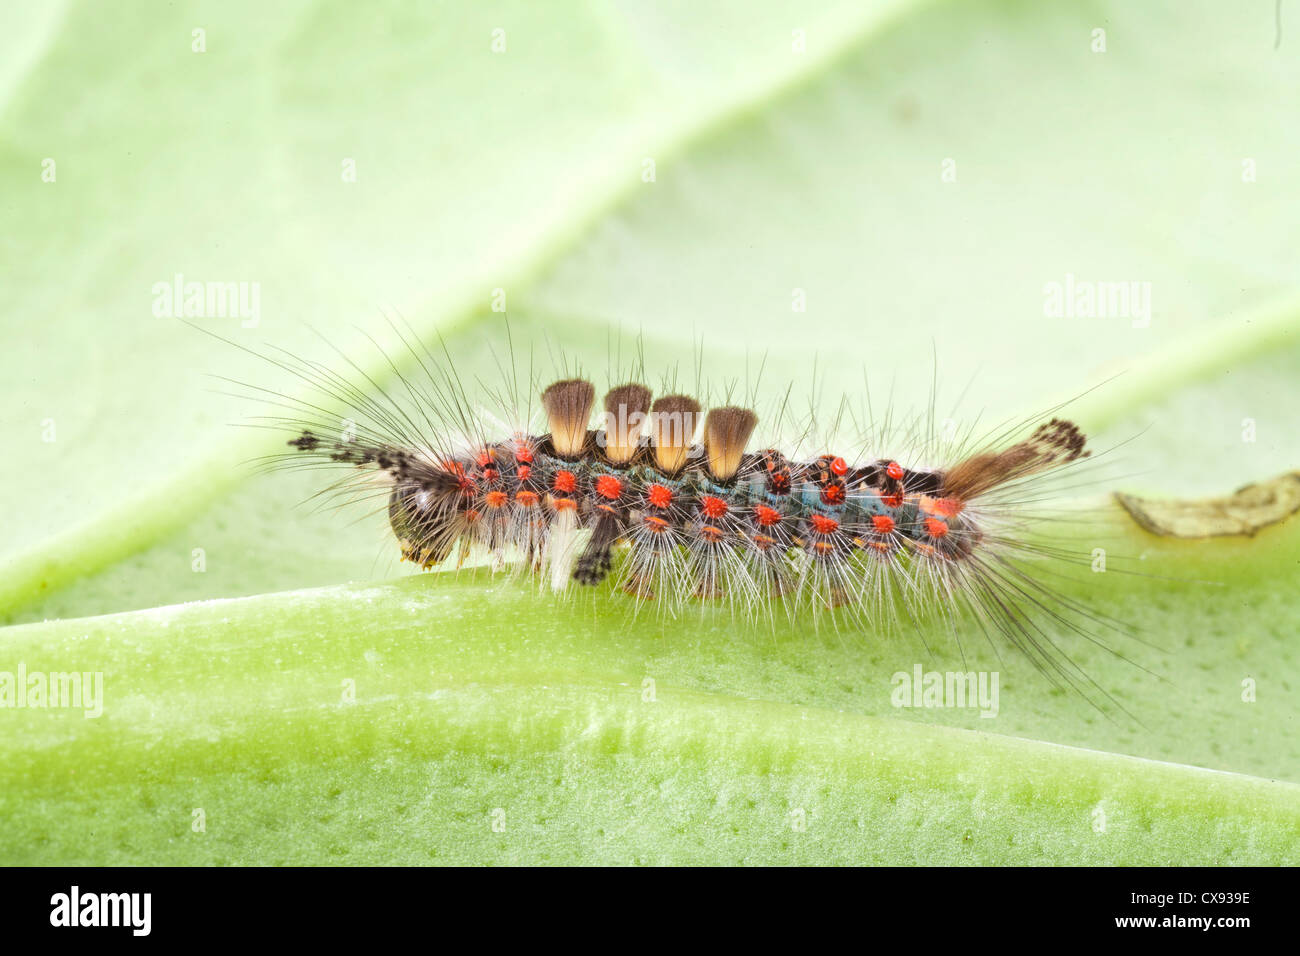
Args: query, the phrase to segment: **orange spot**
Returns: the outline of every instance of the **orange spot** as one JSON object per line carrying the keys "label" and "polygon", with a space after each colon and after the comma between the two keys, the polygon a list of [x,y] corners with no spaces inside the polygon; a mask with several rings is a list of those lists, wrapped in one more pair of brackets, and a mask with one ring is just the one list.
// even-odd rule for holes
{"label": "orange spot", "polygon": [[528,507],[532,507],[538,503],[538,495],[533,492],[525,490],[521,490],[515,494],[515,500],[522,505]]}
{"label": "orange spot", "polygon": [[905,473],[903,467],[896,462],[892,461],[887,465],[886,472],[889,478],[898,481],[903,478]]}
{"label": "orange spot", "polygon": [[576,510],[576,503],[573,499],[565,498],[556,498],[552,500],[552,507],[557,512],[569,510]]}
{"label": "orange spot", "polygon": [[462,493],[470,491],[473,487],[473,480],[467,476],[464,465],[460,462],[453,460],[447,460],[441,463],[440,467],[456,478],[457,486]]}
{"label": "orange spot", "polygon": [[813,543],[812,547],[819,553],[828,553],[834,550],[834,546],[832,543],[823,541],[818,541]]}
{"label": "orange spot", "polygon": [[723,538],[723,534],[722,530],[716,527],[707,525],[700,528],[702,537],[707,541],[715,543],[719,541]]}
{"label": "orange spot", "polygon": [[656,533],[661,533],[669,528],[669,522],[662,518],[656,516],[646,515],[643,519],[643,523],[652,531]]}
{"label": "orange spot", "polygon": [[571,493],[575,491],[577,483],[575,476],[571,471],[563,470],[556,473],[554,477],[553,484],[554,490],[567,493]]}
{"label": "orange spot", "polygon": [[944,518],[953,518],[964,508],[964,503],[954,498],[933,498],[926,496],[918,496],[918,507],[924,514],[937,515]]}
{"label": "orange spot", "polygon": [[491,508],[498,508],[503,506],[507,500],[507,496],[505,492],[501,491],[491,491],[486,494],[484,499],[487,506]]}
{"label": "orange spot", "polygon": [[780,512],[775,509],[765,505],[759,505],[754,509],[759,525],[765,527],[769,527],[778,523],[782,520],[782,516]]}
{"label": "orange spot", "polygon": [[887,552],[892,550],[892,546],[888,542],[874,541],[871,542],[871,546],[881,552]]}
{"label": "orange spot", "polygon": [[712,496],[705,496],[700,499],[700,504],[701,512],[707,517],[711,519],[716,519],[721,517],[727,513],[728,507],[725,501],[719,498]]}
{"label": "orange spot", "polygon": [[895,528],[895,523],[893,518],[887,515],[876,515],[872,517],[872,521],[875,531],[882,534],[888,534],[893,532]]}
{"label": "orange spot", "polygon": [[761,550],[765,550],[776,543],[775,539],[769,536],[760,534],[755,534],[752,539]]}
{"label": "orange spot", "polygon": [[932,537],[939,538],[947,534],[949,529],[947,524],[939,518],[927,518],[924,522],[924,526],[927,533]]}
{"label": "orange spot", "polygon": [[934,511],[941,516],[947,518],[951,518],[956,516],[964,509],[964,504],[961,500],[954,498],[940,498],[934,500]]}
{"label": "orange spot", "polygon": [[843,486],[839,484],[835,484],[827,487],[821,492],[821,499],[828,504],[839,504],[843,502],[845,498],[845,490]]}
{"label": "orange spot", "polygon": [[476,522],[480,517],[480,513],[474,509],[468,509],[466,513],[466,520],[469,522]]}
{"label": "orange spot", "polygon": [[598,477],[595,483],[595,489],[598,494],[607,499],[614,500],[618,498],[622,490],[622,482],[615,476],[606,474]]}
{"label": "orange spot", "polygon": [[830,468],[833,473],[838,476],[844,476],[848,470],[847,462],[841,457],[835,457],[830,463]]}
{"label": "orange spot", "polygon": [[659,508],[667,508],[671,502],[672,498],[672,493],[670,489],[660,484],[653,484],[647,490],[646,495],[647,499],[652,506]]}
{"label": "orange spot", "polygon": [[834,533],[839,527],[839,522],[832,518],[822,515],[816,514],[811,517],[812,526],[817,534],[828,535]]}
{"label": "orange spot", "polygon": [[902,493],[881,496],[881,501],[887,506],[891,508],[899,508],[903,505],[904,497]]}
{"label": "orange spot", "polygon": [[529,479],[531,472],[531,466],[524,464],[518,466],[516,474],[518,480],[525,481]]}

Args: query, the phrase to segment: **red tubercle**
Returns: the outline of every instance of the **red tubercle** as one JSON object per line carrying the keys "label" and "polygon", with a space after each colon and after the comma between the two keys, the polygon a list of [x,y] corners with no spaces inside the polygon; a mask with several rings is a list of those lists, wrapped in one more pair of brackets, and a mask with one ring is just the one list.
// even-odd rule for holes
{"label": "red tubercle", "polygon": [[515,461],[524,464],[531,464],[534,459],[533,450],[527,442],[519,442],[514,453]]}
{"label": "red tubercle", "polygon": [[895,461],[890,461],[886,468],[886,473],[889,478],[895,481],[901,481],[905,475],[905,471],[901,465]]}
{"label": "red tubercle", "polygon": [[665,486],[658,484],[652,484],[646,491],[646,499],[651,506],[662,509],[670,506],[673,497],[670,489]]}
{"label": "red tubercle", "polygon": [[830,469],[836,476],[843,477],[848,471],[848,466],[845,460],[841,457],[835,457],[830,462]]}
{"label": "red tubercle", "polygon": [[531,466],[524,464],[520,464],[516,470],[516,476],[519,481],[526,481],[530,478],[531,472]]}
{"label": "red tubercle", "polygon": [[821,500],[827,504],[836,505],[843,503],[845,499],[845,489],[843,483],[835,483],[824,488],[821,493]]}
{"label": "red tubercle", "polygon": [[942,517],[950,519],[960,514],[964,507],[964,502],[955,498],[939,498],[934,500],[934,512]]}
{"label": "red tubercle", "polygon": [[881,495],[880,499],[887,507],[896,509],[901,508],[904,502],[904,496],[901,492],[896,494],[891,494]]}
{"label": "red tubercle", "polygon": [[483,468],[482,475],[483,480],[490,482],[495,480],[499,477],[499,473],[497,469],[488,467],[490,468]]}
{"label": "red tubercle", "polygon": [[561,470],[555,474],[552,484],[553,490],[565,493],[572,493],[576,490],[577,484],[576,476],[571,471]]}
{"label": "red tubercle", "polygon": [[520,504],[526,507],[531,507],[536,505],[539,499],[537,494],[531,491],[525,490],[521,490],[516,493],[515,500]]}
{"label": "red tubercle", "polygon": [[775,509],[765,505],[759,505],[754,508],[754,513],[760,526],[769,527],[779,523],[782,519],[781,513]]}
{"label": "red tubercle", "polygon": [[596,479],[594,487],[597,494],[609,500],[615,500],[621,495],[623,486],[621,480],[613,475],[606,474],[600,476]]}
{"label": "red tubercle", "polygon": [[948,525],[943,521],[937,518],[927,518],[924,522],[924,526],[928,535],[935,538],[940,538],[947,534],[949,530]]}
{"label": "red tubercle", "polygon": [[728,509],[727,503],[722,499],[714,496],[703,496],[700,500],[700,509],[702,514],[706,517],[715,520],[723,516],[727,513]]}
{"label": "red tubercle", "polygon": [[445,459],[437,466],[455,478],[458,490],[463,494],[472,491],[474,487],[474,482],[466,473],[466,469],[462,463],[453,459]]}
{"label": "red tubercle", "polygon": [[926,496],[919,496],[917,504],[922,513],[926,515],[935,515],[945,519],[950,519],[957,516],[964,509],[965,503],[959,499],[953,498],[933,498]]}
{"label": "red tubercle", "polygon": [[644,525],[651,531],[657,534],[667,531],[670,526],[668,521],[660,517],[649,515],[645,515],[642,520]]}
{"label": "red tubercle", "polygon": [[887,515],[876,515],[872,517],[873,528],[876,532],[882,534],[891,534],[895,529],[895,522],[893,518]]}
{"label": "red tubercle", "polygon": [[705,525],[700,528],[700,532],[703,538],[707,541],[713,543],[721,541],[724,536],[724,532],[719,528],[713,526]]}
{"label": "red tubercle", "polygon": [[813,514],[810,519],[814,530],[817,534],[826,535],[832,534],[839,529],[839,522],[831,517],[818,514]]}
{"label": "red tubercle", "polygon": [[490,491],[485,494],[484,499],[485,504],[490,508],[499,508],[505,505],[507,501],[507,496],[505,492],[501,491]]}
{"label": "red tubercle", "polygon": [[493,456],[492,452],[488,450],[484,450],[479,453],[476,459],[477,466],[482,469],[487,469],[491,464],[493,460]]}

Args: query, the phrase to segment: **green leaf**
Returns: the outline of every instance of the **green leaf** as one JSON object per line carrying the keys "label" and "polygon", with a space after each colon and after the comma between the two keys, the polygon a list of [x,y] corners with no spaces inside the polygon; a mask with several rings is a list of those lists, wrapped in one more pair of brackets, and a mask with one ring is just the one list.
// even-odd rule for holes
{"label": "green leaf", "polygon": [[[824,418],[841,396],[888,395],[901,414],[927,409],[938,355],[937,413],[965,424],[1039,411],[1104,381],[1071,408],[1116,466],[1083,492],[1218,495],[1296,467],[1300,305],[1289,236],[1299,215],[1296,58],[1273,52],[1273,18],[1171,5],[983,3],[657,5],[653,8],[423,5],[226,4],[194,23],[191,11],[75,3],[17,17],[0,42],[0,176],[14,253],[0,259],[0,310],[6,324],[0,433],[18,466],[0,475],[8,513],[0,551],[0,615],[27,625],[0,630],[0,669],[104,671],[106,713],[0,710],[1,860],[18,862],[643,861],[1297,862],[1300,744],[1278,730],[1294,724],[1297,530],[1290,521],[1248,540],[1156,540],[1112,507],[1074,538],[1143,573],[1071,576],[1063,588],[1136,628],[1142,641],[1107,638],[1139,667],[1074,638],[1067,651],[1134,719],[1055,690],[1023,661],[935,626],[905,637],[808,625],[752,629],[721,614],[631,620],[622,595],[584,592],[564,604],[499,579],[427,577],[345,588],[398,570],[381,516],[303,509],[319,475],[254,477],[245,463],[274,442],[223,426],[264,410],[211,392],[204,372],[288,391],[296,385],[265,364],[153,312],[154,286],[172,279],[258,282],[262,312],[254,329],[227,315],[197,321],[245,347],[275,347],[338,364],[307,321],[378,378],[386,363],[355,324],[393,350],[383,311],[442,335],[463,379],[495,381],[508,336],[490,304],[504,289],[517,365],[542,371],[557,347],[598,377],[640,337],[652,379],[675,364],[688,384],[700,353],[712,387],[785,392]],[[1000,715],[893,708],[889,678],[916,666],[1000,671]],[[1046,316],[1044,286],[1066,280],[1151,283],[1151,320]],[[83,615],[242,595],[249,599],[93,619]]]}
{"label": "green leaf", "polygon": [[[11,628],[5,646],[34,673],[66,668],[103,673],[103,715],[86,719],[80,711],[13,710],[0,754],[1,858],[12,863],[287,863],[468,862],[1295,863],[1300,845],[1300,785],[1049,744],[981,731],[1034,727],[1062,701],[1043,697],[1040,683],[1011,678],[997,721],[970,715],[971,730],[890,719],[888,668],[918,659],[916,646],[812,638],[801,629],[752,630],[721,616],[685,630],[644,617],[632,622],[607,593],[550,606],[528,586],[479,573],[456,580],[411,579],[372,587],[339,587]],[[1135,704],[1143,720],[1171,711],[1183,730],[1182,754],[1205,755],[1202,730],[1223,738],[1222,720],[1234,708],[1230,668],[1225,693],[1182,704],[1167,690]],[[1271,722],[1294,718],[1293,703],[1261,701],[1246,719],[1264,737]],[[1191,645],[1184,652],[1220,678],[1224,667]],[[1093,662],[1106,680],[1124,672],[1103,656]],[[1094,738],[1111,739],[1121,729],[1102,720]],[[951,650],[926,666],[953,666]],[[1300,534],[1285,542],[1294,560]]]}
{"label": "green leaf", "polygon": [[[356,9],[340,3],[225,4],[196,23],[187,8],[159,12],[149,3],[108,10],[87,2],[69,5],[59,31],[37,14],[18,20],[15,36],[46,47],[25,73],[13,71],[0,125],[0,166],[8,220],[21,227],[22,252],[0,263],[0,313],[7,317],[6,348],[0,358],[9,399],[0,410],[0,438],[33,456],[29,468],[5,469],[4,494],[25,504],[10,513],[0,548],[0,614],[17,611],[52,590],[121,562],[217,503],[249,470],[240,466],[267,446],[221,427],[250,413],[247,405],[213,396],[202,372],[249,381],[266,375],[264,364],[173,321],[155,289],[175,282],[256,282],[259,307],[222,316],[205,315],[202,322],[249,347],[267,346],[329,358],[311,330],[333,336],[362,322],[393,344],[377,313],[404,313],[426,331],[453,326],[494,302],[494,288],[517,291],[641,181],[643,158],[668,163],[684,144],[824,68],[848,45],[871,36],[907,3],[830,3],[798,13],[800,25],[821,39],[807,55],[791,56],[789,19],[797,4],[733,4],[706,17],[573,3],[563,14],[525,2],[456,8],[398,3]],[[192,30],[206,29],[206,53],[193,53]],[[491,52],[496,29],[506,30],[506,53]],[[42,179],[46,159],[54,162],[54,182]],[[257,590],[298,582],[263,580]]]}

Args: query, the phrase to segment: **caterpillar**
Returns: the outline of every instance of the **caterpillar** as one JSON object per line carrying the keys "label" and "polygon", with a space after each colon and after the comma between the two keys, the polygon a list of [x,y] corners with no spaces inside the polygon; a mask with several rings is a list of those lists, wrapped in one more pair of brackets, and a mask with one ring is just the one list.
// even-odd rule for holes
{"label": "caterpillar", "polygon": [[[849,571],[855,555],[887,564],[909,559],[930,562],[941,577],[952,567],[981,566],[977,554],[985,535],[975,507],[981,497],[1001,485],[1086,455],[1084,436],[1074,423],[1054,418],[1008,449],[974,455],[945,470],[913,470],[887,458],[852,467],[843,457],[828,453],[807,461],[792,461],[776,449],[744,450],[758,420],[754,411],[730,405],[703,411],[689,395],[668,395],[651,402],[651,390],[637,382],[618,386],[605,395],[606,428],[588,429],[596,389],[588,380],[572,379],[553,383],[540,395],[551,427],[546,435],[517,434],[475,450],[435,459],[392,443],[368,444],[350,438],[326,442],[309,428],[287,443],[303,454],[325,454],[331,462],[378,469],[392,480],[387,513],[404,558],[427,570],[446,561],[459,542],[464,555],[475,543],[499,558],[512,553],[536,571],[549,564],[552,589],[562,591],[571,580],[594,586],[611,571],[614,547],[625,542],[632,551],[621,582],[626,590],[646,598],[684,593],[678,582],[693,582],[692,594],[709,598],[735,586],[751,592],[766,583],[778,596],[792,589],[798,551],[835,582],[831,599],[839,604],[863,600],[863,580],[854,581]],[[724,579],[719,569],[738,554],[744,557]],[[579,529],[590,532],[584,548],[573,547]],[[702,418],[702,443],[690,442]]]}
{"label": "caterpillar", "polygon": [[[658,396],[642,381],[624,381],[607,390],[599,404],[593,382],[571,375],[521,394],[511,377],[494,393],[496,413],[481,410],[469,398],[449,355],[438,361],[425,347],[402,338],[410,356],[407,373],[388,360],[393,386],[383,390],[367,375],[358,383],[318,363],[288,357],[274,360],[313,387],[321,401],[282,398],[294,414],[271,417],[270,427],[290,431],[286,451],[266,459],[272,467],[318,466],[347,469],[327,490],[349,499],[379,497],[402,559],[422,569],[463,565],[472,553],[486,554],[494,567],[537,578],[543,588],[560,594],[611,580],[641,609],[649,605],[674,618],[690,603],[722,602],[750,618],[784,607],[791,615],[847,614],[866,629],[882,630],[932,614],[989,637],[999,634],[1052,678],[1078,687],[1089,680],[1056,645],[1054,633],[1067,630],[1096,641],[1094,623],[1113,623],[1051,587],[1036,570],[1038,562],[1072,557],[1070,553],[1024,537],[1025,505],[1041,493],[1032,483],[1077,464],[1091,454],[1081,428],[1052,411],[979,439],[966,439],[951,460],[935,463],[886,454],[854,455],[828,447],[807,455],[752,441],[760,419],[754,409],[726,403],[712,408],[674,389]],[[918,459],[936,452],[913,435],[906,442]]]}

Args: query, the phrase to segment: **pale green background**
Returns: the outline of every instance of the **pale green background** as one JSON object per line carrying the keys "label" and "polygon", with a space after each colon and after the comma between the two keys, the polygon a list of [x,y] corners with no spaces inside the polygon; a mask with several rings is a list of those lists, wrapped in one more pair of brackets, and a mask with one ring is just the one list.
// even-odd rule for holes
{"label": "pale green background", "polygon": [[[822,409],[859,390],[864,372],[902,408],[924,407],[937,354],[941,403],[994,419],[1040,409],[1109,379],[1076,408],[1100,449],[1123,444],[1107,482],[1089,493],[1219,494],[1297,466],[1300,173],[1300,21],[1277,38],[1274,4],[954,2],[652,4],[10,4],[0,25],[0,369],[4,381],[0,614],[17,623],[391,577],[401,573],[379,517],[311,513],[309,476],[253,478],[245,461],[271,447],[258,433],[229,427],[259,410],[218,393],[214,375],[291,388],[267,365],[151,311],[153,284],[173,277],[260,283],[261,326],[208,317],[197,323],[239,343],[327,356],[308,324],[377,370],[362,330],[392,344],[384,315],[401,315],[425,335],[441,331],[462,375],[491,374],[505,335],[492,290],[505,289],[517,355],[559,346],[601,380],[610,342],[644,337],[649,369],[693,364],[700,341],[715,390],[767,355],[764,382],[807,396],[816,359]],[[1143,722],[1117,726],[1040,687],[996,731],[1300,782],[1295,736],[1294,536],[1166,551],[1110,513],[1104,526],[1120,551],[1183,583],[1119,582],[1100,599],[1154,640],[1140,661],[1181,688],[1172,697],[1140,671],[1082,648],[1077,653]],[[695,625],[613,646],[608,628],[587,635],[542,598],[504,635],[490,621],[464,622],[465,654],[506,653],[520,633],[575,651],[591,681],[616,670],[635,685],[652,660],[684,688],[895,717],[879,694],[882,678],[917,655],[860,633],[771,656],[752,640],[714,664],[734,628]],[[275,604],[251,631],[222,632],[223,611],[190,625],[271,674],[297,627],[323,666],[347,668],[359,641]],[[1043,285],[1065,278],[1151,281],[1155,314],[1145,329],[1121,319],[1045,318]],[[140,699],[157,703],[209,665],[199,658],[135,671]],[[228,760],[241,762],[240,740],[283,730],[271,704],[231,717]],[[614,843],[613,858],[681,859],[681,848],[648,823],[649,842]],[[16,648],[59,647],[80,625],[6,631]],[[1294,794],[1275,797],[1292,829],[1269,832],[1272,860],[1295,855]],[[143,752],[106,724],[94,730],[120,767],[133,768]],[[66,818],[18,795],[28,835]],[[151,624],[135,623],[144,656],[177,652]],[[215,859],[248,859],[261,837],[254,826]],[[575,792],[608,790],[607,769],[589,765]],[[902,719],[985,728],[967,715],[920,713]],[[1243,676],[1266,682],[1254,709],[1237,700]],[[9,736],[15,767],[37,759],[34,743]],[[166,722],[182,738],[195,726],[181,707]],[[207,572],[191,572],[192,548],[205,549]],[[206,53],[191,52],[192,29],[206,30]],[[806,290],[807,313],[791,312],[793,289]],[[139,859],[120,845],[90,858]],[[1106,53],[1091,52],[1093,29],[1106,29]],[[57,182],[41,181],[43,159],[57,162]],[[493,29],[505,29],[506,52],[491,52]],[[1242,442],[1242,420],[1254,419],[1258,440]],[[324,744],[304,730],[301,757]],[[357,182],[342,181],[344,160],[356,160]],[[887,812],[871,826],[899,837]],[[307,833],[303,859],[326,845]],[[144,734],[144,712],[120,718]],[[1120,859],[1149,859],[1137,842]],[[385,760],[391,740],[363,752]],[[478,583],[462,599],[481,607]]]}

